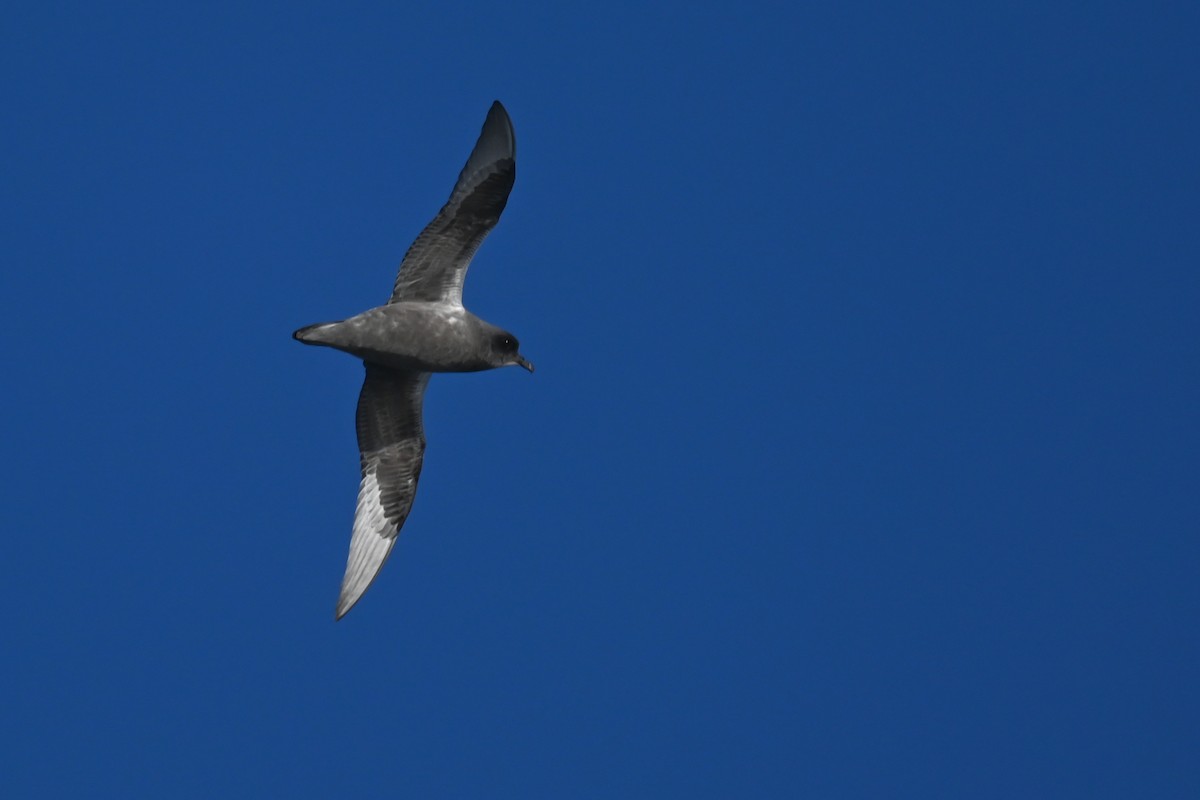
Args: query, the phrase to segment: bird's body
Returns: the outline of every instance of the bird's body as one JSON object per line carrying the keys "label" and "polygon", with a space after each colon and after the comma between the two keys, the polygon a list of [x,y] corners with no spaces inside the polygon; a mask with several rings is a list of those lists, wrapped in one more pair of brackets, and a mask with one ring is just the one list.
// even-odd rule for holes
{"label": "bird's body", "polygon": [[306,343],[326,346],[341,350],[378,365],[432,372],[472,372],[497,367],[492,344],[507,335],[504,331],[482,320],[461,306],[424,302],[398,302],[374,308],[339,322],[314,325],[297,331],[296,338]]}
{"label": "bird's body", "polygon": [[430,375],[435,372],[471,372],[517,364],[532,372],[534,367],[519,353],[516,337],[468,312],[462,305],[462,284],[473,255],[502,212],[515,178],[515,139],[509,117],[498,101],[491,108],[479,138],[445,206],[411,246],[400,267],[389,303],[337,322],[310,325],[293,333],[303,343],[336,348],[362,359],[367,370],[355,417],[360,453],[361,480],[350,550],[336,612],[339,619],[357,602],[383,566],[410,511],[422,465],[425,443],[422,421],[423,397]]}

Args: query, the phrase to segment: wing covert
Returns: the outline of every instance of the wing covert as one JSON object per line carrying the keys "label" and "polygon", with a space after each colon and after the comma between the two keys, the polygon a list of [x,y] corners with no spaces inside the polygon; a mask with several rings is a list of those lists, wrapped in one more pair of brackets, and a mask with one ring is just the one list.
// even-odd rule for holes
{"label": "wing covert", "polygon": [[370,586],[384,564],[411,509],[422,465],[425,446],[422,419],[423,397],[430,373],[393,369],[367,364],[366,375],[358,403],[356,422],[360,453],[361,479],[350,549],[336,611],[337,618],[344,616]]}
{"label": "wing covert", "polygon": [[481,243],[498,221],[505,207],[515,179],[515,136],[510,118],[498,100],[492,105],[475,146],[460,174],[448,201],[412,244],[401,263],[389,302],[412,300],[461,304],[462,288],[468,266]]}

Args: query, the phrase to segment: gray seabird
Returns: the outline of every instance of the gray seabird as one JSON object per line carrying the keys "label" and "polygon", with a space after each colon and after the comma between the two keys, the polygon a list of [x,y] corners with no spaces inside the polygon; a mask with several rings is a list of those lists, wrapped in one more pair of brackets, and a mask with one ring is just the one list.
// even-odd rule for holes
{"label": "gray seabird", "polygon": [[347,564],[336,609],[337,620],[344,616],[369,587],[385,562],[410,511],[422,465],[425,442],[422,421],[422,399],[432,372],[472,372],[517,364],[532,373],[534,368],[518,351],[517,337],[471,314],[461,305],[465,273],[479,245],[499,220],[515,180],[515,140],[512,123],[498,100],[490,109],[477,142],[445,205],[411,245],[402,262],[388,303],[341,321],[307,326],[293,333],[298,341],[342,350],[364,360],[366,374],[357,406],[356,425],[360,454],[361,480]]}

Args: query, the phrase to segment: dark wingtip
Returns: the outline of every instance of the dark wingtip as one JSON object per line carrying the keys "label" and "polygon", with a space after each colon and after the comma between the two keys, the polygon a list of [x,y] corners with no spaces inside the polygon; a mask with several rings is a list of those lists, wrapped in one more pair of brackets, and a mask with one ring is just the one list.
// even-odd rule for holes
{"label": "dark wingtip", "polygon": [[498,117],[503,120],[508,132],[510,139],[515,140],[511,119],[505,107],[499,100],[495,100],[490,107],[484,127],[487,128],[487,122],[491,121],[493,117]]}

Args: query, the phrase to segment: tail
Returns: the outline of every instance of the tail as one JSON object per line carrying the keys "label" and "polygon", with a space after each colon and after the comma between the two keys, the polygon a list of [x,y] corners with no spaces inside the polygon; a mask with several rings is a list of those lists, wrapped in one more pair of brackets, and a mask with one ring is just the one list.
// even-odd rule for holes
{"label": "tail", "polygon": [[305,344],[318,345],[326,344],[327,340],[322,334],[325,329],[331,328],[338,323],[318,323],[300,328],[293,333],[293,338]]}

